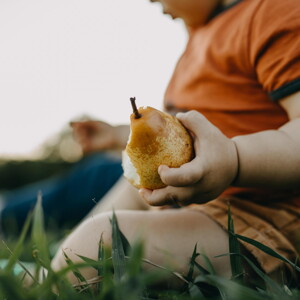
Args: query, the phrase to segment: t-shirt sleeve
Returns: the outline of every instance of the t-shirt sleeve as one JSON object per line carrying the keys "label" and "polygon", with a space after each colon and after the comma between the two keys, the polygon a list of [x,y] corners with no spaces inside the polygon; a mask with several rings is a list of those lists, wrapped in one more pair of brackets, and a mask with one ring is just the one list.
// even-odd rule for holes
{"label": "t-shirt sleeve", "polygon": [[253,18],[251,30],[249,36],[249,49],[251,63],[255,70],[258,80],[264,89],[270,96],[272,100],[278,100],[294,93],[300,90],[300,6],[298,0],[262,0]]}

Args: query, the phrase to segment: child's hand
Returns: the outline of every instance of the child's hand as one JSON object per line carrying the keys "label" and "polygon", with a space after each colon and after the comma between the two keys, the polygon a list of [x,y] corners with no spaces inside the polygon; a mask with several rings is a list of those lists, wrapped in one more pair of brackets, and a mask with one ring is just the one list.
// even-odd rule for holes
{"label": "child's hand", "polygon": [[238,165],[238,157],[236,148],[234,142],[223,134],[202,115],[195,111],[177,114],[177,117],[182,123],[191,133],[194,137],[195,157],[191,162],[183,165],[179,168],[170,168],[166,166],[160,166],[158,170],[162,180],[168,187],[155,190],[141,189],[140,193],[145,200],[151,205],[156,206],[171,204],[177,204],[181,206],[187,205],[193,203],[204,203],[214,199],[222,193],[233,181],[237,175]]}
{"label": "child's hand", "polygon": [[84,121],[71,122],[71,125],[74,131],[74,137],[77,142],[81,145],[83,153],[87,154],[92,152],[104,150],[115,149],[123,146],[124,138],[126,143],[128,135],[127,128],[122,128],[126,126],[113,126],[107,123],[100,121],[88,120]]}

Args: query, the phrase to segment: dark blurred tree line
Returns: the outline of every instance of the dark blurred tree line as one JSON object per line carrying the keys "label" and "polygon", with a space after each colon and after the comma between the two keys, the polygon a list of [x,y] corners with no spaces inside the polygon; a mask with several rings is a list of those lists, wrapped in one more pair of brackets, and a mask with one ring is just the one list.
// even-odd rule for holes
{"label": "dark blurred tree line", "polygon": [[60,132],[47,140],[36,150],[32,158],[24,160],[16,159],[10,159],[0,158],[0,190],[9,190],[43,179],[59,174],[67,170],[77,161],[81,158],[82,154],[79,145],[73,140],[71,129],[67,127]]}

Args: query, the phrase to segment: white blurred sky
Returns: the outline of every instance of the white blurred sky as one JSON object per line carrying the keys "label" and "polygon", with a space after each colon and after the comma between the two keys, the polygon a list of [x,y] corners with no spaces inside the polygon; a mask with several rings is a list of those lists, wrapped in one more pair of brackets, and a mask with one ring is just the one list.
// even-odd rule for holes
{"label": "white blurred sky", "polygon": [[160,4],[152,4],[146,0],[0,0],[0,157],[15,156],[27,156],[49,137],[57,132],[71,120],[84,114],[116,124],[127,123],[131,112],[129,97],[136,96],[138,106],[148,105],[161,108],[163,94],[176,62],[184,48],[186,40],[185,30],[179,21],[174,22],[168,16],[162,15]]}

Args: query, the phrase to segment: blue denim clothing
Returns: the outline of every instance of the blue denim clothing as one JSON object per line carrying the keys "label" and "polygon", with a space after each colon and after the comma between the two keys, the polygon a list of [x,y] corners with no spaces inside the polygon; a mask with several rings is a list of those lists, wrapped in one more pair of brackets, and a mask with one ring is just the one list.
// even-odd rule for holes
{"label": "blue denim clothing", "polygon": [[44,212],[46,226],[53,224],[58,227],[65,226],[73,226],[81,220],[110,189],[123,173],[120,160],[114,158],[102,153],[96,153],[87,156],[73,166],[69,171],[62,175],[35,183],[5,194],[5,204],[0,217],[2,229],[6,235],[13,231],[18,232],[22,227],[30,210],[33,208],[36,203],[38,191],[42,192],[42,204]]}

